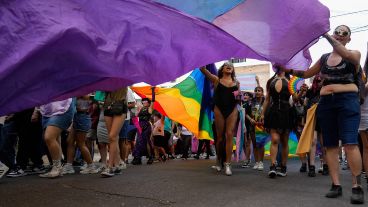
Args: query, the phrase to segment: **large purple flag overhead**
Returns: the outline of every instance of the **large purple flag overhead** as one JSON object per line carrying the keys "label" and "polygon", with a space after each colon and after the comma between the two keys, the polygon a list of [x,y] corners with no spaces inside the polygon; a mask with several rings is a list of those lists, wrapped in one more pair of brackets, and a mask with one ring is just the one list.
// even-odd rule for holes
{"label": "large purple flag overhead", "polygon": [[143,81],[153,85],[173,79],[197,67],[232,57],[244,57],[263,58],[241,42],[212,24],[183,14],[165,6],[150,1],[122,0],[62,0],[26,0],[6,1],[0,2],[0,102],[0,115],[43,104],[51,101],[88,93],[96,89],[111,90],[124,86]]}
{"label": "large purple flag overhead", "polygon": [[[251,48],[265,59],[274,62],[281,64],[287,64],[292,67],[296,67],[299,69],[306,69],[311,63],[309,52],[307,51],[308,45],[329,30],[329,10],[317,0],[228,0],[214,0],[210,1],[202,0],[188,0],[184,1],[170,0],[155,0],[190,14],[208,20],[226,31],[244,43]],[[226,12],[223,8],[227,8]]]}

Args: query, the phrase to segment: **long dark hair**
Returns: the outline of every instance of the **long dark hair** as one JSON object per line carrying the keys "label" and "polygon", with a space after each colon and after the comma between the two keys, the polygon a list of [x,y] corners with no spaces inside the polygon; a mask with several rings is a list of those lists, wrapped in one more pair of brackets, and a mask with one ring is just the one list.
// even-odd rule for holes
{"label": "long dark hair", "polygon": [[223,70],[226,65],[230,66],[231,68],[232,66],[233,72],[232,70],[231,77],[234,82],[236,80],[235,75],[235,70],[233,64],[232,64],[228,62],[227,62],[223,64],[220,68],[218,72],[218,77],[220,80],[223,76]]}

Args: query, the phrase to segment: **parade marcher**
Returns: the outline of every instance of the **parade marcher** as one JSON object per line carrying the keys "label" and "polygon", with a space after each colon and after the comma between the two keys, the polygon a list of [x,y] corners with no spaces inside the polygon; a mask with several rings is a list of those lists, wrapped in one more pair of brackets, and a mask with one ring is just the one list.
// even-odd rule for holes
{"label": "parade marcher", "polygon": [[138,165],[142,164],[142,162],[141,157],[145,155],[149,158],[147,162],[147,164],[152,164],[153,162],[153,156],[152,158],[153,149],[150,138],[151,137],[152,129],[150,121],[153,110],[154,101],[153,99],[151,104],[151,101],[147,98],[143,98],[141,102],[142,102],[143,106],[138,111],[139,123],[140,129],[138,131],[135,148],[133,152],[133,156],[134,158],[132,162],[133,165]]}
{"label": "parade marcher", "polygon": [[344,46],[351,41],[351,31],[349,27],[345,25],[340,25],[334,31],[332,37],[327,33],[323,35],[333,47],[333,51],[324,55],[309,69],[305,71],[299,71],[283,68],[284,71],[303,78],[308,78],[320,73],[323,82],[323,86],[320,93],[321,97],[316,111],[318,120],[322,131],[324,145],[326,148],[326,156],[332,183],[332,187],[325,197],[332,198],[342,196],[342,189],[339,177],[339,162],[338,158],[339,150],[339,139],[344,147],[352,174],[352,179],[353,183],[352,190],[351,203],[356,204],[360,204],[364,203],[364,193],[361,187],[361,177],[362,161],[360,152],[358,146],[358,130],[360,119],[360,107],[358,91],[358,87],[356,83],[360,65],[360,52],[356,50],[349,50]]}
{"label": "parade marcher", "polygon": [[42,123],[44,131],[44,137],[46,144],[51,156],[52,162],[52,167],[51,171],[44,174],[40,174],[39,176],[45,178],[53,178],[57,177],[62,176],[62,172],[61,157],[62,153],[61,146],[58,140],[63,130],[67,130],[70,126],[74,115],[76,110],[75,107],[75,98],[70,98],[62,101],[58,101],[47,104],[40,107],[40,111],[42,115]]}
{"label": "parade marcher", "polygon": [[252,100],[246,112],[245,118],[249,120],[250,124],[247,130],[249,130],[249,136],[250,136],[253,147],[254,157],[256,162],[254,166],[253,165],[253,169],[261,171],[264,169],[263,161],[264,155],[264,146],[263,146],[256,142],[256,138],[255,129],[256,125],[261,125],[261,116],[263,108],[264,98],[264,91],[262,87],[258,86],[254,89],[255,96]]}
{"label": "parade marcher", "polygon": [[94,174],[99,172],[96,167],[93,163],[92,157],[89,150],[86,145],[86,136],[92,125],[91,118],[88,111],[90,104],[90,99],[89,95],[85,95],[77,98],[76,105],[76,112],[73,118],[73,123],[67,139],[68,146],[67,155],[67,163],[63,167],[63,174],[74,174],[75,172],[72,165],[76,149],[75,145],[78,147],[81,153],[83,158],[87,165],[84,169],[79,172],[82,174]]}
{"label": "parade marcher", "polygon": [[[261,120],[264,121],[264,127],[270,131],[271,139],[270,153],[271,155],[271,163],[270,170],[268,174],[270,178],[274,178],[277,175],[283,177],[287,176],[287,162],[289,150],[288,143],[289,135],[294,123],[292,115],[292,109],[289,100],[291,95],[293,95],[294,100],[297,100],[299,94],[291,94],[288,89],[289,75],[282,71],[278,69],[274,76],[268,82],[267,95],[263,105],[263,109],[261,117]],[[280,170],[276,170],[276,162],[278,151],[279,143],[281,143],[281,157]]]}
{"label": "parade marcher", "polygon": [[213,83],[215,87],[214,94],[214,113],[216,129],[217,136],[216,145],[217,158],[217,162],[215,167],[217,171],[221,171],[222,165],[221,155],[218,154],[221,152],[223,136],[225,133],[226,147],[225,174],[229,176],[232,175],[231,164],[232,153],[233,145],[233,138],[235,126],[238,118],[238,110],[236,106],[238,102],[237,98],[240,94],[239,89],[239,83],[235,77],[235,71],[233,65],[230,63],[223,64],[218,72],[218,77],[212,74],[204,67],[200,68],[201,72]]}
{"label": "parade marcher", "polygon": [[104,117],[108,134],[109,142],[109,158],[107,167],[101,174],[102,177],[111,177],[116,174],[120,174],[122,169],[126,169],[126,163],[120,159],[119,146],[119,133],[123,125],[127,112],[127,104],[126,100],[127,90],[127,86],[122,88],[111,92],[107,92],[103,107],[104,107]]}

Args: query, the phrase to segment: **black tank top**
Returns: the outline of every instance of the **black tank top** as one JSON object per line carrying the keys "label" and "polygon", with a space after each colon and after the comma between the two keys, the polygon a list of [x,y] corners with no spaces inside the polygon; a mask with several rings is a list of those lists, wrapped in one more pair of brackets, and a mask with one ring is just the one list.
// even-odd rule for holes
{"label": "black tank top", "polygon": [[276,88],[276,84],[279,79],[280,81],[280,78],[276,78],[271,82],[270,87],[270,94],[272,101],[272,107],[276,107],[279,109],[286,109],[290,108],[289,99],[291,94],[290,93],[288,89],[288,82],[286,78],[281,78],[282,83],[282,87],[280,92],[277,92]]}
{"label": "black tank top", "polygon": [[327,63],[328,57],[329,57],[331,53],[326,54],[322,55],[321,60],[321,78],[323,82],[323,85],[338,84],[347,84],[354,83],[355,79],[354,75],[356,70],[355,65],[348,61],[343,59],[342,60],[338,65],[334,66],[328,66]]}
{"label": "black tank top", "polygon": [[238,86],[236,85],[231,87],[227,87],[222,84],[219,82],[214,92],[214,104],[220,108],[229,108],[231,109],[235,107],[237,103],[237,99],[236,101],[233,91],[234,92],[238,90]]}
{"label": "black tank top", "polygon": [[140,111],[138,115],[139,119],[139,120],[148,121],[150,120],[151,116],[151,115],[148,110],[148,107],[143,107]]}

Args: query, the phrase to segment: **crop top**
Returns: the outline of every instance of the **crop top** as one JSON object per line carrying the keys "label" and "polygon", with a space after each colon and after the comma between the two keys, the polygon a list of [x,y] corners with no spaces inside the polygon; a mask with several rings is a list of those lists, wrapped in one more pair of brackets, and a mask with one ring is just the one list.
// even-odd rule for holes
{"label": "crop top", "polygon": [[339,64],[335,66],[331,66],[327,65],[327,61],[329,56],[330,56],[330,53],[322,55],[321,60],[321,78],[323,82],[323,86],[329,85],[332,84],[346,84],[355,83],[355,72],[356,68],[354,64],[346,60],[342,59],[342,60]]}

